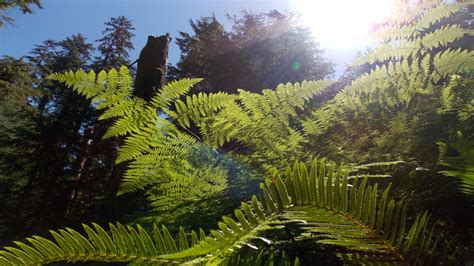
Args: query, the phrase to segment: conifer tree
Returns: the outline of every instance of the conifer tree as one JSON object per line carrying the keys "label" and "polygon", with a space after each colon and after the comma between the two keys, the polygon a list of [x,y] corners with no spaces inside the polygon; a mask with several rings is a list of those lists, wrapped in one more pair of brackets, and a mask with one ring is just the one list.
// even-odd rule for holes
{"label": "conifer tree", "polygon": [[129,65],[129,51],[133,49],[132,39],[135,35],[133,32],[134,28],[131,20],[123,16],[119,16],[117,17],[113,17],[107,22],[103,24],[107,27],[102,31],[103,37],[97,40],[98,44],[99,42],[98,49],[101,55],[96,58],[96,60],[94,64],[96,69],[105,70],[109,70],[113,68],[117,69],[124,65]]}
{"label": "conifer tree", "polygon": [[22,59],[17,59],[6,56],[0,60],[0,208],[3,212],[0,216],[0,239],[9,239],[23,221],[28,220],[35,223],[36,219],[31,210],[18,211],[18,207],[22,202],[21,193],[25,183],[27,183],[35,164],[34,150],[38,145],[37,137],[37,132],[35,128],[35,121],[38,114],[35,108],[30,104],[34,99],[39,96],[37,92],[32,89],[33,83],[36,82],[35,78],[31,75],[32,65],[27,63]]}

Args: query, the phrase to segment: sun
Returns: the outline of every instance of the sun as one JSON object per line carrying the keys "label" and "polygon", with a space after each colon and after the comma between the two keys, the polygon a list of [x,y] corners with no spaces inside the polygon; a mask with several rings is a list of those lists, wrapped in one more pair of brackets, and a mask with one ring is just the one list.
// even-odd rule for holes
{"label": "sun", "polygon": [[303,24],[310,28],[317,41],[326,47],[340,48],[365,46],[370,42],[369,31],[371,25],[382,20],[390,15],[395,6],[395,0],[293,0],[291,9],[302,15],[301,18]]}

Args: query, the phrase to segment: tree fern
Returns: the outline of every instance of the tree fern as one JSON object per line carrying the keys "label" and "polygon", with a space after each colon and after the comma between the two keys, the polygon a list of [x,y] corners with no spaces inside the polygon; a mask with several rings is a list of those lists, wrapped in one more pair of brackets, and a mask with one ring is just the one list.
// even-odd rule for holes
{"label": "tree fern", "polygon": [[357,263],[428,264],[431,256],[436,249],[438,241],[433,235],[433,230],[428,227],[429,214],[425,212],[417,215],[412,225],[407,224],[406,204],[402,201],[398,202],[388,199],[389,187],[379,197],[377,184],[369,185],[366,179],[349,184],[345,168],[336,166],[323,160],[314,160],[308,170],[305,164],[296,162],[292,169],[288,167],[284,177],[276,172],[265,184],[260,201],[254,196],[249,203],[242,203],[242,207],[234,212],[235,218],[225,217],[218,224],[218,230],[212,230],[208,236],[191,232],[191,242],[186,233],[180,229],[178,242],[173,240],[165,226],[160,232],[155,224],[153,234],[148,234],[139,226],[110,225],[109,233],[97,225],[93,225],[94,229],[84,225],[85,235],[70,229],[51,231],[54,241],[35,236],[27,239],[28,245],[18,241],[16,248],[8,247],[0,253],[0,262],[6,265],[13,263],[20,265],[47,263],[62,261],[101,261],[132,262],[152,264],[201,263],[223,264],[231,258],[244,246],[258,247],[258,242],[270,240],[261,237],[261,233],[270,230],[282,230],[283,225],[290,223],[299,225],[305,232],[296,239],[310,238],[322,244],[338,246],[344,249],[337,253],[342,259]]}

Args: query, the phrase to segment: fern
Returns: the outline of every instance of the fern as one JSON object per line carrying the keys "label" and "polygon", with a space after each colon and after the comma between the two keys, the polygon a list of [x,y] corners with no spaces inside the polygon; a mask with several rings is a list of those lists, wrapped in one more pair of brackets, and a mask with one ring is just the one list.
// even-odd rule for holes
{"label": "fern", "polygon": [[459,119],[460,121],[465,122],[473,121],[474,117],[474,92],[470,89],[473,83],[471,79],[464,78],[459,75],[452,75],[448,84],[442,90],[440,94],[440,106],[437,110],[437,113],[443,115],[455,114]]}
{"label": "fern", "polygon": [[231,102],[234,101],[235,97],[234,95],[229,95],[223,92],[219,92],[210,94],[200,93],[196,95],[187,96],[185,101],[178,100],[174,103],[175,105],[176,111],[169,110],[168,108],[165,112],[173,118],[178,121],[180,125],[186,128],[190,126],[190,121],[197,121],[201,117],[206,117],[216,112]]}
{"label": "fern", "polygon": [[[408,20],[397,21],[389,20],[383,27],[373,34],[381,39],[383,44],[357,59],[353,64],[359,64],[379,62],[383,62],[390,59],[400,59],[430,54],[434,52],[438,53],[440,47],[447,47],[452,43],[468,35],[473,36],[473,29],[467,29],[455,24],[450,24],[440,27],[432,27],[441,20],[449,17],[455,13],[460,11],[464,8],[472,5],[472,1],[467,1],[463,3],[454,3],[446,4],[436,1],[426,1],[425,5],[421,3],[415,6],[415,10],[401,11],[407,14],[398,14],[397,18],[410,17]],[[406,7],[402,3],[401,7]]]}
{"label": "fern", "polygon": [[379,61],[385,61],[391,59],[398,59],[412,57],[421,54],[428,54],[433,49],[441,47],[445,47],[467,35],[473,35],[473,31],[461,28],[459,25],[453,25],[440,28],[423,36],[412,40],[408,39],[402,39],[382,45],[374,49],[367,54],[357,59],[353,64],[373,63]]}
{"label": "fern", "polygon": [[[86,234],[82,234],[72,229],[68,228],[56,231],[50,231],[54,241],[49,240],[38,236],[33,236],[27,239],[28,244],[16,242],[17,248],[8,247],[0,253],[0,265],[31,265],[46,264],[58,262],[102,261],[105,262],[128,262],[133,261],[138,263],[151,265],[176,264],[175,260],[160,259],[158,255],[170,252],[176,252],[183,247],[188,247],[182,243],[178,243],[173,239],[165,226],[160,230],[157,225],[154,226],[152,234],[149,234],[139,225],[135,227],[118,224],[109,224],[109,232],[105,231],[103,228],[96,224],[91,227],[87,225],[82,225]],[[195,240],[197,234],[193,231],[191,234]]]}
{"label": "fern", "polygon": [[[322,92],[332,82],[320,81],[281,85],[275,91],[265,90],[261,95],[240,90],[238,95],[229,95],[224,93],[189,95],[182,102],[181,98],[199,79],[188,79],[172,82],[157,91],[149,103],[131,95],[131,77],[127,68],[123,67],[119,71],[101,72],[97,75],[93,72],[86,73],[82,71],[53,74],[50,78],[64,83],[80,94],[92,100],[97,109],[104,110],[99,119],[113,119],[114,123],[105,134],[104,138],[123,136],[125,140],[118,153],[116,163],[128,162],[128,166],[121,183],[119,194],[145,189],[153,206],[167,206],[163,203],[179,202],[178,198],[195,198],[201,187],[203,192],[223,190],[227,183],[222,181],[222,168],[212,166],[218,158],[208,158],[207,163],[190,163],[192,151],[203,151],[212,149],[197,142],[196,136],[188,134],[191,123],[198,127],[206,144],[215,148],[221,147],[224,143],[235,140],[250,149],[250,153],[236,158],[246,163],[261,165],[261,169],[268,172],[274,167],[282,164],[282,158],[296,160],[306,140],[302,133],[291,125],[291,121],[312,97]],[[214,179],[204,177],[202,173],[215,174]],[[210,173],[208,169],[213,169],[215,173]]]}
{"label": "fern", "polygon": [[290,223],[299,225],[305,232],[296,239],[310,238],[322,244],[338,246],[345,249],[337,253],[340,257],[353,263],[429,264],[430,254],[436,251],[438,240],[433,237],[433,230],[428,227],[429,215],[425,212],[417,215],[412,225],[407,224],[406,204],[402,201],[388,200],[389,187],[378,197],[378,184],[368,185],[367,178],[359,182],[355,180],[350,187],[346,168],[336,166],[323,160],[313,160],[309,171],[305,164],[296,162],[292,169],[288,167],[284,178],[275,171],[271,180],[267,180],[260,201],[255,195],[249,203],[242,203],[242,207],[234,212],[235,218],[225,217],[218,224],[218,230],[212,230],[209,236],[201,235],[199,240],[196,232],[191,232],[191,241],[187,239],[187,235],[181,228],[178,242],[174,241],[165,226],[161,232],[155,224],[153,234],[148,234],[138,225],[136,229],[130,226],[110,225],[109,233],[97,225],[93,225],[95,230],[85,225],[85,236],[71,229],[51,231],[55,242],[35,236],[27,239],[28,244],[16,242],[18,248],[8,247],[0,253],[0,262],[6,265],[10,263],[21,265],[47,263],[62,261],[72,262],[81,261],[101,261],[132,262],[154,264],[190,263],[194,264],[207,263],[212,264],[227,263],[243,246],[255,246],[260,241],[270,242],[259,235],[268,230],[282,230],[282,225]]}
{"label": "fern", "polygon": [[432,49],[438,47],[446,47],[451,43],[456,41],[462,38],[466,35],[473,35],[474,33],[471,29],[464,29],[458,25],[448,25],[450,26],[445,26],[438,29],[425,35],[422,40],[423,46],[427,49]]}
{"label": "fern", "polygon": [[[460,182],[461,190],[463,193],[470,197],[474,197],[474,142],[464,137],[461,132],[458,132],[458,141],[455,143],[448,146],[446,143],[440,142],[438,143],[440,150],[440,164],[449,168],[448,169],[440,172],[446,175],[453,177],[458,178]],[[448,152],[448,148],[452,149],[451,156]],[[457,153],[457,155],[452,155],[453,152]]]}
{"label": "fern", "polygon": [[387,42],[403,39],[413,39],[419,37],[421,33],[433,25],[438,23],[442,20],[449,17],[455,13],[460,11],[464,8],[471,6],[473,1],[467,1],[460,3],[453,3],[446,5],[439,1],[434,0],[425,1],[419,2],[415,5],[405,4],[398,4],[398,9],[393,16],[383,23],[380,28],[373,34],[382,41]]}
{"label": "fern", "polygon": [[173,112],[169,112],[170,116],[176,119],[182,127],[189,128],[191,124],[197,126],[205,143],[215,148],[219,148],[228,142],[235,141],[249,150],[246,154],[236,154],[237,159],[261,169],[265,172],[269,172],[272,168],[281,166],[284,158],[288,160],[295,160],[303,154],[298,154],[307,140],[298,127],[298,112],[305,109],[310,99],[324,91],[333,82],[327,81],[312,81],[293,84],[279,85],[276,90],[264,90],[261,95],[240,90],[238,95],[227,95],[222,93],[212,94],[203,94],[188,96],[185,101],[177,101]]}
{"label": "fern", "polygon": [[[97,75],[92,71],[87,74],[83,71],[71,72],[63,74],[54,74],[49,78],[65,83],[80,94],[90,98],[97,108],[104,111],[99,119],[113,119],[114,123],[105,134],[104,138],[123,136],[125,140],[118,153],[116,163],[128,162],[128,168],[125,173],[120,188],[120,194],[143,189],[156,192],[163,191],[159,195],[148,193],[152,202],[172,202],[174,197],[162,198],[166,195],[179,195],[178,191],[188,191],[192,183],[189,178],[194,177],[194,181],[209,180],[201,176],[199,168],[206,169],[215,162],[214,158],[202,165],[198,164],[189,165],[190,153],[194,150],[206,150],[211,149],[197,143],[199,137],[189,134],[191,123],[198,128],[206,145],[219,149],[227,142],[236,141],[249,149],[249,153],[236,155],[237,159],[245,163],[256,165],[265,172],[269,172],[273,167],[282,165],[283,159],[296,161],[306,139],[297,126],[297,112],[304,109],[310,99],[324,91],[332,82],[326,81],[318,81],[281,85],[274,91],[265,89],[261,95],[240,90],[238,96],[221,93],[191,95],[181,99],[199,79],[186,79],[170,83],[158,90],[149,103],[131,95],[131,79],[127,68],[123,67],[118,71],[102,72]],[[217,187],[222,189],[226,186],[221,181],[219,168],[213,167],[216,171]],[[201,185],[209,185],[208,181]],[[167,187],[173,191],[166,191]]]}
{"label": "fern", "polygon": [[372,63],[380,61],[382,62],[386,61],[390,59],[397,59],[415,56],[421,47],[421,39],[416,39],[412,41],[410,40],[401,40],[395,43],[384,44],[374,49],[367,54],[355,60],[352,64],[356,64]]}
{"label": "fern", "polygon": [[[423,1],[413,7],[409,7],[398,19],[390,20],[381,27],[375,34],[382,38],[383,43],[356,60],[356,64],[371,64],[373,70],[359,77],[337,94],[334,99],[317,108],[302,124],[307,136],[322,140],[321,146],[330,149],[321,151],[322,155],[337,158],[344,156],[347,161],[364,162],[386,160],[413,160],[416,153],[436,149],[435,142],[426,143],[421,131],[429,128],[446,127],[441,121],[445,119],[453,120],[447,117],[448,113],[442,111],[444,103],[449,102],[445,98],[449,92],[449,80],[456,74],[465,84],[472,80],[474,58],[469,46],[457,49],[458,44],[471,39],[472,31],[452,22],[451,17],[458,12],[466,12],[465,8],[472,5],[472,0],[461,3],[442,3],[438,1]],[[456,104],[452,111],[457,113],[463,130],[469,130],[470,112],[472,104],[470,95],[465,95],[461,104]],[[447,133],[439,132],[439,139],[444,139]],[[399,144],[402,139],[405,146],[414,148],[402,148]],[[430,116],[431,113],[438,113],[438,116]],[[426,153],[419,156],[426,159]],[[466,87],[465,92],[471,91]],[[358,156],[361,152],[365,156]],[[313,149],[320,148],[314,145]]]}
{"label": "fern", "polygon": [[[425,258],[417,257],[420,253],[432,248],[436,243],[428,236],[429,240],[424,239],[423,233],[426,229],[428,213],[419,214],[410,229],[406,231],[406,206],[403,201],[397,202],[387,199],[389,188],[385,189],[381,197],[377,198],[378,189],[377,184],[373,186],[367,185],[367,177],[358,186],[357,179],[350,189],[348,185],[347,176],[341,168],[337,170],[334,165],[324,165],[324,162],[319,162],[314,161],[309,172],[304,164],[294,164],[293,171],[287,170],[287,175],[292,179],[288,183],[289,193],[296,204],[284,214],[284,218],[304,221],[302,225],[309,235],[316,233],[320,243],[342,246],[346,248],[349,252],[340,254],[341,258],[349,259],[352,263],[362,264],[378,262],[404,263],[422,264],[420,260]],[[327,174],[327,178],[320,177]]]}
{"label": "fern", "polygon": [[436,55],[433,60],[433,63],[436,69],[441,76],[441,77],[445,77],[451,74],[455,74],[472,73],[474,70],[474,52],[470,51],[462,51],[461,49],[453,50],[450,49]]}
{"label": "fern", "polygon": [[[428,9],[426,13],[417,21],[416,26],[422,29],[427,29],[432,25],[437,23],[443,19],[448,17],[455,13],[463,8],[468,7],[472,5],[472,1],[464,1],[466,2],[452,3],[447,5],[439,4],[433,4],[433,7]],[[437,3],[434,0],[433,3]]]}
{"label": "fern", "polygon": [[125,140],[118,153],[116,163],[129,162],[120,186],[119,194],[145,189],[149,199],[156,208],[168,207],[210,192],[218,192],[226,188],[226,182],[223,176],[225,172],[219,167],[211,167],[216,160],[208,157],[207,163],[192,164],[190,154],[195,150],[205,151],[207,148],[197,144],[195,137],[181,131],[170,121],[162,115],[182,96],[188,92],[192,86],[202,79],[185,79],[169,83],[156,92],[149,103],[132,95],[132,80],[129,71],[125,66],[118,71],[112,70],[107,73],[102,71],[97,75],[92,71],[88,73],[81,71],[50,75],[50,79],[65,83],[74,90],[90,99],[96,108],[103,111],[98,119],[112,119],[115,121],[102,138],[124,136]]}

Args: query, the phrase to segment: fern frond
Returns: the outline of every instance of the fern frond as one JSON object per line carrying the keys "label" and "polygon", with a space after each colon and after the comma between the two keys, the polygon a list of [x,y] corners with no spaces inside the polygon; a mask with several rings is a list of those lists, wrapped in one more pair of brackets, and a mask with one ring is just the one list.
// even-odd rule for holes
{"label": "fern frond", "polygon": [[422,40],[419,38],[414,40],[407,40],[403,39],[395,43],[391,43],[383,44],[376,48],[375,48],[368,53],[354,60],[353,64],[358,65],[367,63],[371,64],[377,62],[383,62],[391,59],[395,60],[414,56],[422,47]]}
{"label": "fern frond", "polygon": [[[239,90],[239,95],[235,96],[222,93],[210,94],[200,94],[187,97],[185,101],[178,100],[175,105],[176,112],[168,112],[172,117],[178,120],[181,126],[188,128],[192,120],[198,126],[206,142],[215,147],[220,147],[226,142],[237,137],[237,140],[243,142],[238,136],[250,129],[254,130],[256,128],[263,130],[261,123],[267,123],[270,125],[287,127],[289,124],[289,118],[296,115],[296,109],[302,109],[311,98],[320,93],[332,83],[331,81],[306,81],[300,84],[298,83],[293,84],[279,85],[276,91],[268,90],[264,90],[262,94],[251,93],[243,90]],[[266,134],[272,134],[269,132],[258,132],[262,138]]]}
{"label": "fern frond", "polygon": [[234,101],[236,97],[222,92],[216,93],[209,93],[211,94],[200,93],[196,95],[186,96],[186,101],[176,100],[175,105],[176,112],[168,110],[165,110],[166,113],[179,122],[180,125],[186,128],[190,128],[190,122],[193,121],[196,123],[200,121],[200,117],[201,118],[207,117],[218,111],[222,108]]}
{"label": "fern frond", "polygon": [[[123,66],[117,71],[113,69],[108,72],[106,76],[105,85],[102,81],[104,88],[105,89],[91,100],[98,103],[96,108],[100,110],[108,108],[116,107],[125,101],[130,101],[132,97],[130,97],[132,89],[132,79],[131,74],[128,68]],[[97,81],[100,82],[100,79]]]}
{"label": "fern frond", "polygon": [[389,188],[384,191],[381,197],[377,197],[378,185],[370,186],[365,178],[358,186],[357,181],[350,187],[348,185],[347,172],[342,168],[336,171],[334,164],[327,164],[323,161],[314,160],[309,171],[304,164],[295,163],[293,169],[287,168],[285,180],[275,174],[272,181],[268,181],[263,189],[262,201],[258,201],[256,197],[252,198],[252,207],[245,203],[241,206],[243,211],[235,211],[236,221],[225,216],[219,226],[221,232],[213,231],[211,235],[194,247],[181,252],[161,256],[167,259],[177,259],[187,256],[195,255],[200,256],[191,262],[197,262],[219,260],[257,237],[261,231],[280,223],[281,218],[299,224],[308,233],[302,237],[315,238],[320,243],[347,248],[347,253],[340,254],[342,258],[351,258],[351,262],[361,261],[360,254],[364,254],[364,259],[371,262],[416,263],[426,256],[423,252],[433,249],[437,242],[428,236],[427,225],[429,216],[426,212],[418,215],[411,227],[407,231],[406,203],[387,200]]}
{"label": "fern frond", "polygon": [[182,96],[189,92],[192,86],[203,80],[201,79],[192,79],[186,78],[188,79],[182,79],[177,81],[173,81],[167,84],[156,94],[152,98],[150,103],[152,108],[157,109],[165,109],[173,102],[178,99]]}
{"label": "fern frond", "polygon": [[281,84],[277,87],[276,92],[280,103],[284,105],[287,104],[291,107],[296,107],[300,109],[304,109],[304,103],[309,100],[323,92],[325,89],[334,83],[334,81],[326,80],[319,80],[317,81],[304,81],[301,83],[290,84],[290,83],[285,84]]}
{"label": "fern frond", "polygon": [[446,4],[441,4],[433,8],[424,14],[421,18],[416,24],[416,27],[422,29],[428,29],[431,25],[435,24],[441,20],[450,16],[454,13],[458,11],[462,8],[472,5],[472,1],[467,1],[465,2],[461,2]]}
{"label": "fern frond", "polygon": [[466,35],[473,35],[474,31],[469,29],[465,29],[457,25],[451,25],[449,26],[445,26],[438,29],[425,35],[422,40],[423,46],[428,49],[433,49],[439,47],[447,47],[451,43],[456,41],[460,39]]}
{"label": "fern frond", "polygon": [[257,238],[258,232],[268,230],[272,221],[270,217],[277,210],[267,193],[263,198],[267,198],[266,204],[260,203],[255,196],[252,199],[251,205],[244,203],[242,205],[242,210],[236,210],[235,214],[237,221],[229,217],[223,217],[222,222],[217,223],[220,231],[211,230],[211,235],[206,237],[203,241],[199,242],[196,246],[184,251],[172,254],[164,255],[163,258],[168,259],[177,259],[194,255],[201,256],[205,256],[191,261],[191,263],[201,262],[205,261],[209,263],[218,263],[246,244],[251,240]]}
{"label": "fern frond", "polygon": [[[320,134],[332,127],[347,120],[343,117],[357,116],[362,113],[368,114],[373,113],[369,109],[377,108],[379,118],[386,116],[386,121],[393,119],[396,112],[406,108],[417,95],[433,95],[441,79],[454,74],[471,74],[473,70],[474,55],[472,51],[446,49],[439,52],[430,52],[421,42],[417,51],[413,52],[409,51],[401,53],[397,50],[392,51],[386,47],[397,47],[405,51],[404,43],[415,43],[409,40],[402,40],[398,43],[390,43],[385,45],[362,58],[360,62],[379,61],[396,58],[395,62],[389,62],[377,67],[371,72],[360,77],[338,94],[333,101],[313,112],[312,118],[303,123],[306,134]],[[437,48],[461,37],[466,31],[456,26],[446,27],[427,35],[428,44],[432,49]],[[445,38],[441,38],[441,32],[452,32]],[[410,48],[415,48],[418,44]]]}
{"label": "fern frond", "polygon": [[301,83],[279,85],[276,90],[264,90],[261,95],[241,90],[235,99],[226,103],[215,113],[209,117],[200,118],[194,122],[199,128],[205,142],[214,147],[218,148],[230,141],[235,141],[252,151],[248,156],[240,156],[239,159],[246,163],[254,165],[259,169],[268,173],[275,167],[280,167],[284,164],[284,160],[301,158],[299,153],[307,142],[306,137],[297,126],[299,122],[297,117],[298,111],[306,108],[310,99],[324,91],[333,81],[306,81]]}
{"label": "fern frond", "polygon": [[[448,176],[454,177],[459,179],[461,187],[461,191],[468,196],[474,197],[474,141],[468,139],[464,137],[461,132],[458,132],[458,140],[456,143],[448,145],[442,142],[438,143],[440,150],[440,164],[449,168],[449,170],[445,170],[440,172]],[[459,154],[455,156],[448,156],[447,151],[448,147],[453,149]]]}
{"label": "fern frond", "polygon": [[[96,75],[94,71],[87,73],[83,70],[80,70],[75,72],[70,71],[63,73],[54,73],[48,76],[48,79],[54,80],[63,83],[67,86],[71,88],[81,95],[86,96],[86,98],[91,98],[97,95],[103,88],[98,86],[103,85],[102,82],[97,82],[96,84]],[[101,81],[103,78],[104,73],[103,73],[97,77],[99,81]]]}
{"label": "fern frond", "polygon": [[[197,148],[195,138],[178,130],[177,126],[160,114],[170,111],[170,105],[175,102],[180,102],[179,98],[188,92],[192,86],[202,79],[185,79],[169,83],[155,93],[150,102],[145,101],[132,95],[132,80],[130,72],[126,67],[121,67],[118,71],[112,70],[107,73],[103,71],[96,75],[92,71],[87,74],[83,71],[69,72],[62,74],[52,74],[50,78],[64,83],[80,94],[92,99],[96,108],[104,110],[99,119],[114,119],[114,122],[102,138],[121,136],[125,138],[124,143],[120,148],[115,163],[129,162],[128,167],[124,174],[119,194],[147,188],[160,193],[159,195],[147,192],[153,205],[161,205],[160,202],[174,200],[176,205],[180,198],[193,198],[202,193],[208,193],[220,191],[225,188],[226,184],[222,179],[222,172],[214,167],[215,172],[209,172],[207,163],[192,165],[187,161],[192,150]],[[228,95],[219,94],[207,97],[196,98],[195,108],[204,108],[205,113],[211,110],[216,110],[216,106],[222,105],[222,101],[229,99]],[[170,166],[181,167],[175,163],[179,163],[189,166],[179,171],[173,170]],[[203,178],[200,172],[208,174],[208,178]],[[204,107],[206,103],[216,105]],[[210,182],[211,178],[216,178],[215,182]],[[182,197],[188,192],[190,197]],[[194,181],[196,188],[191,189]]]}
{"label": "fern frond", "polygon": [[460,49],[455,50],[449,49],[437,54],[433,59],[433,64],[437,71],[441,76],[441,77],[445,77],[451,74],[471,73],[474,72],[474,51],[468,51]]}
{"label": "fern frond", "polygon": [[417,32],[415,27],[411,25],[405,26],[395,26],[391,25],[391,26],[382,27],[379,29],[374,33],[374,37],[381,40],[382,42],[386,42],[395,41],[403,39],[413,39],[415,35]]}
{"label": "fern frond", "polygon": [[462,28],[458,25],[452,25],[440,28],[421,37],[419,37],[413,40],[403,39],[393,42],[383,44],[355,60],[353,64],[363,64],[367,63],[371,64],[377,62],[383,62],[391,59],[394,60],[418,56],[429,53],[433,49],[441,47],[446,47],[451,43],[460,39],[467,34],[472,35],[474,31]]}
{"label": "fern frond", "polygon": [[[358,186],[357,181],[349,188],[346,174],[340,169],[335,172],[335,167],[314,161],[309,172],[304,165],[295,164],[293,171],[287,169],[287,181],[289,194],[296,199],[297,206],[289,208],[284,215],[285,219],[304,220],[303,227],[310,234],[315,234],[321,243],[341,246],[357,254],[366,251],[365,258],[373,262],[382,261],[400,262],[402,261],[416,263],[415,259],[410,254],[419,248],[426,230],[427,222],[427,213],[418,215],[414,223],[408,231],[405,230],[406,218],[404,201],[396,203],[393,199],[387,202],[388,188],[383,192],[381,198],[377,197],[378,185],[370,186],[365,178]],[[324,173],[327,177],[323,179]]]}
{"label": "fern frond", "polygon": [[104,262],[134,262],[149,265],[163,265],[178,264],[178,260],[167,260],[158,257],[162,254],[178,251],[177,242],[171,236],[167,228],[163,225],[161,231],[156,224],[152,234],[148,234],[141,226],[126,226],[119,223],[115,224],[109,224],[109,230],[107,231],[97,224],[92,224],[92,227],[87,225],[83,225],[85,233],[82,234],[72,229],[68,228],[50,232],[54,240],[49,240],[43,237],[35,236],[26,239],[28,243],[16,242],[17,247],[6,247],[4,251],[0,251],[0,265],[36,265],[53,263],[58,262],[85,262],[89,261]]}

